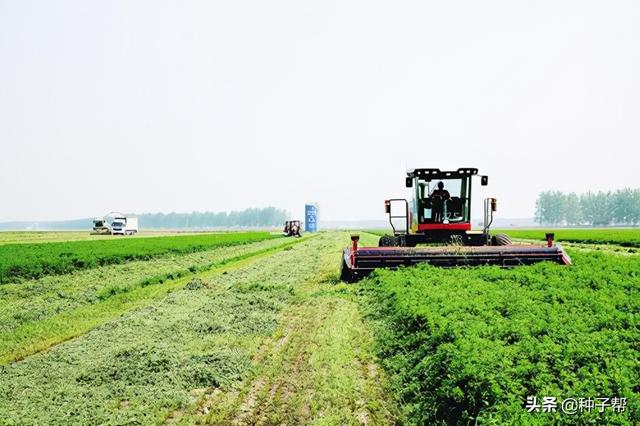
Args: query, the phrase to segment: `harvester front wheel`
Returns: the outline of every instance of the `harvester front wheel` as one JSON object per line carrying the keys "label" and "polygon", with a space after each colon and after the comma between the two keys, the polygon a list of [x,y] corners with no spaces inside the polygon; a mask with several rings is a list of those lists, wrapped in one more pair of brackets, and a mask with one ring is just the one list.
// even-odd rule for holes
{"label": "harvester front wheel", "polygon": [[511,239],[508,235],[504,234],[495,234],[491,239],[491,241],[492,245],[497,246],[501,246],[510,245],[513,243]]}
{"label": "harvester front wheel", "polygon": [[389,247],[398,246],[398,241],[396,237],[394,236],[388,235],[384,235],[379,239],[379,243],[378,246],[381,247]]}
{"label": "harvester front wheel", "polygon": [[353,272],[349,269],[346,262],[344,258],[343,258],[341,266],[340,275],[340,280],[344,282],[350,283],[354,282],[354,276]]}

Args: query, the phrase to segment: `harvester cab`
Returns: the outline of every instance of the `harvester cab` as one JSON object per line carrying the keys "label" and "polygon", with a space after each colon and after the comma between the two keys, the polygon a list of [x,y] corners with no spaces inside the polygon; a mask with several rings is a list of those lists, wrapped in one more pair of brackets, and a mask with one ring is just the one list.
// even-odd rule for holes
{"label": "harvester cab", "polygon": [[[405,183],[412,191],[412,200],[394,199],[385,200],[385,211],[389,216],[389,220],[394,236],[384,236],[380,242],[380,246],[399,246],[414,247],[419,244],[456,242],[461,244],[478,246],[486,245],[489,237],[488,232],[496,206],[496,199],[485,199],[485,224],[482,231],[471,231],[471,199],[473,178],[478,176],[478,168],[461,168],[455,171],[441,171],[437,169],[414,169],[407,172]],[[488,176],[481,176],[481,185],[488,185]]]}
{"label": "harvester cab", "polygon": [[412,190],[412,199],[385,199],[385,209],[393,233],[380,237],[378,247],[358,247],[359,237],[354,235],[350,246],[344,249],[341,278],[346,281],[354,281],[366,275],[376,268],[394,268],[422,263],[448,267],[459,266],[494,265],[509,267],[547,261],[570,265],[570,258],[559,245],[553,245],[553,234],[547,234],[547,247],[528,244],[514,244],[506,234],[490,235],[489,231],[497,208],[497,200],[491,197],[484,200],[484,220],[482,230],[471,230],[472,181],[478,177],[482,186],[488,185],[488,176],[479,176],[477,168],[460,168],[454,171],[443,171],[431,168],[408,170],[404,185]]}

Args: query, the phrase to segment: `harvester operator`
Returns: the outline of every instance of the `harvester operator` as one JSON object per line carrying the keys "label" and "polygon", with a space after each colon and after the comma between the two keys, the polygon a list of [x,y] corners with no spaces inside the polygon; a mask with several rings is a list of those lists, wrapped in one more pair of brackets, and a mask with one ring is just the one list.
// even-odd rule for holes
{"label": "harvester operator", "polygon": [[444,205],[446,200],[450,199],[450,195],[448,191],[444,188],[444,184],[441,180],[437,185],[437,189],[434,189],[429,196],[432,202],[433,214],[433,220],[436,222],[442,222],[444,218]]}

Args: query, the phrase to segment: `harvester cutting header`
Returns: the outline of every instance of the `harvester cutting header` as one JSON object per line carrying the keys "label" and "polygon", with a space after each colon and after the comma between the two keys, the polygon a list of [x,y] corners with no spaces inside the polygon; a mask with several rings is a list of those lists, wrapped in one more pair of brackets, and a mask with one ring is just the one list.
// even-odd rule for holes
{"label": "harvester cutting header", "polygon": [[471,230],[471,197],[473,180],[479,177],[481,186],[488,186],[488,176],[479,176],[477,168],[460,168],[454,171],[443,171],[432,168],[408,170],[405,182],[406,187],[412,189],[412,199],[385,199],[385,211],[388,215],[393,235],[385,235],[380,238],[378,247],[358,247],[359,236],[352,236],[352,245],[344,249],[341,278],[346,281],[354,281],[378,268],[395,268],[424,262],[439,266],[451,267],[456,266],[495,265],[506,267],[531,264],[543,261],[550,261],[567,265],[572,262],[561,246],[553,244],[553,234],[547,234],[547,247],[528,244],[515,244],[504,234],[491,235],[489,231],[498,204],[495,198],[484,199],[484,221],[482,230]]}

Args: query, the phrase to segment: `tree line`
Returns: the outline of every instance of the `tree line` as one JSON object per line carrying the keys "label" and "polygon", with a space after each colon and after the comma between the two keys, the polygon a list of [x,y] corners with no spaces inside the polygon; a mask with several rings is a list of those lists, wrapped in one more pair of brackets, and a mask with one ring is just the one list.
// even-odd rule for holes
{"label": "tree line", "polygon": [[[244,227],[265,227],[282,226],[287,217],[287,211],[271,207],[264,208],[249,208],[241,211],[223,212],[202,212],[180,213],[148,213],[138,214],[140,228],[165,228],[169,229],[184,228]],[[0,223],[0,230],[20,229],[49,230],[91,229],[93,225],[92,217],[74,220],[56,221],[21,221]]]}
{"label": "tree line", "polygon": [[558,191],[547,191],[540,193],[537,199],[535,217],[537,222],[541,224],[564,225],[586,225],[595,226],[618,225],[640,225],[640,189],[625,188],[620,190],[604,192],[588,192],[579,195],[575,193],[565,193]]}
{"label": "tree line", "polygon": [[287,211],[271,207],[264,208],[249,208],[241,211],[223,212],[202,212],[180,213],[147,213],[138,215],[140,228],[200,228],[223,227],[254,227],[279,226],[283,224],[287,216]]}

